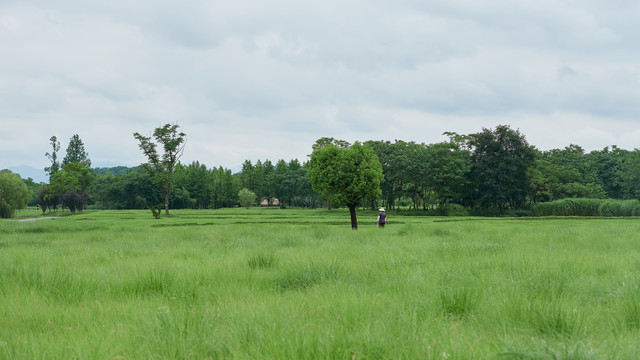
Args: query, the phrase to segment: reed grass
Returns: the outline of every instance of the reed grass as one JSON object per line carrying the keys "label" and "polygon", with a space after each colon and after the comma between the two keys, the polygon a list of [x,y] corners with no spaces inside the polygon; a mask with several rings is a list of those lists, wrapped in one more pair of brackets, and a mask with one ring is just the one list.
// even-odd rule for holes
{"label": "reed grass", "polygon": [[640,328],[640,262],[635,255],[640,252],[637,236],[640,225],[631,219],[504,219],[400,217],[391,213],[388,227],[377,229],[374,212],[359,213],[360,231],[350,230],[348,212],[341,210],[230,209],[219,211],[174,211],[172,216],[154,220],[147,211],[88,211],[80,215],[26,223],[0,222],[0,359],[123,358],[127,359],[180,358],[375,359],[398,358],[459,359],[625,359],[638,355]]}

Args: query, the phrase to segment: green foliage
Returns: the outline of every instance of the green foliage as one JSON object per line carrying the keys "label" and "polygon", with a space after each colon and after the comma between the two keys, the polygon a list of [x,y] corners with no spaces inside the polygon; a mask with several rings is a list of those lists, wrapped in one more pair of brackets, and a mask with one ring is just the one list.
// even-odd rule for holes
{"label": "green foliage", "polygon": [[630,153],[622,164],[619,165],[619,172],[622,196],[626,198],[633,198],[640,199],[640,149],[636,149]]}
{"label": "green foliage", "polygon": [[640,216],[640,201],[636,200],[597,199],[574,198],[564,199],[551,202],[535,204],[532,208],[532,214],[535,216],[594,216],[617,217]]}
{"label": "green foliage", "polygon": [[150,206],[149,209],[155,219],[160,219],[161,215],[161,213],[162,205],[152,205],[154,206]]}
{"label": "green foliage", "polygon": [[149,204],[156,204],[162,202],[162,198],[153,186],[150,175],[141,169],[135,169],[125,174],[116,176],[110,173],[98,176],[93,183],[90,191],[92,199],[96,202],[96,207],[104,209],[147,209]]}
{"label": "green foliage", "polygon": [[177,210],[160,222],[150,218],[148,210],[86,211],[80,215],[33,222],[1,222],[0,227],[0,358],[14,359],[69,358],[111,359],[198,358],[341,359],[345,358],[462,359],[636,359],[640,324],[638,260],[632,255],[640,250],[637,239],[640,223],[623,219],[449,219],[456,221],[393,214],[398,226],[381,233],[371,224],[354,233],[343,228],[346,209],[322,210],[238,208],[214,210]]}
{"label": "green foliage", "polygon": [[439,206],[436,210],[436,215],[439,216],[468,216],[469,214],[468,210],[463,206],[458,204],[444,204],[446,205]]}
{"label": "green foliage", "polygon": [[303,290],[324,282],[338,281],[344,271],[339,264],[330,263],[328,264],[311,264],[298,268],[292,268],[286,271],[287,272],[276,280],[279,288],[284,291],[291,290]]}
{"label": "green foliage", "polygon": [[477,288],[465,286],[466,287],[447,287],[440,290],[438,296],[442,313],[447,316],[451,316],[460,318],[464,318],[470,316],[476,308],[481,299],[481,295]]}
{"label": "green foliage", "polygon": [[30,197],[30,193],[28,188],[19,175],[15,174],[8,170],[2,170],[0,173],[0,218],[10,218],[14,216],[16,210],[19,210],[25,207]]}
{"label": "green foliage", "polygon": [[131,172],[136,171],[137,167],[117,166],[115,167],[107,167],[93,168],[92,171],[98,175],[104,175],[111,174],[116,176],[121,175],[125,175]]}
{"label": "green foliage", "polygon": [[60,164],[57,157],[57,154],[60,149],[60,144],[55,135],[50,138],[50,143],[52,147],[52,153],[45,153],[45,155],[51,162],[51,166],[45,168],[44,170],[48,173],[50,177],[60,169]]}
{"label": "green foliage", "polygon": [[509,126],[501,125],[492,130],[486,129],[479,133],[470,135],[469,145],[474,149],[471,155],[473,183],[478,190],[478,200],[485,209],[496,205],[502,215],[507,205],[514,207],[522,207],[526,199],[528,183],[527,171],[534,161],[535,157],[534,149],[527,142],[524,135],[517,131],[512,130]]}
{"label": "green foliage", "polygon": [[619,200],[609,199],[602,202],[599,208],[599,212],[601,216],[614,217],[640,216],[640,200]]}
{"label": "green foliage", "polygon": [[532,211],[535,216],[600,216],[600,207],[605,201],[601,199],[573,198],[569,198],[545,203],[538,203],[533,206]]}
{"label": "green foliage", "polygon": [[88,199],[88,195],[86,193],[78,194],[75,189],[68,189],[60,198],[63,207],[66,207],[72,214],[77,211],[82,212],[87,203]]}
{"label": "green foliage", "polygon": [[330,201],[347,206],[350,210],[352,228],[357,230],[357,221],[355,213],[356,206],[366,199],[376,198],[381,194],[380,183],[383,179],[382,167],[378,158],[370,147],[357,142],[349,147],[341,147],[331,144],[315,148],[311,156],[308,173],[314,190],[321,194]]}
{"label": "green foliage", "polygon": [[256,194],[249,190],[245,188],[244,188],[239,191],[238,196],[239,201],[240,205],[247,208],[255,205],[256,198]]}
{"label": "green foliage", "polygon": [[[180,207],[175,200],[171,200],[175,208],[207,208],[211,202],[213,187],[213,183],[210,173],[205,165],[195,161],[187,166],[180,164],[176,165],[174,177],[175,188],[184,190],[182,202],[184,203]],[[184,199],[184,194],[188,194],[188,199]]]}
{"label": "green foliage", "polygon": [[271,253],[265,254],[258,254],[254,255],[249,258],[248,263],[249,267],[253,270],[260,269],[269,269],[275,267],[278,261],[278,255]]}
{"label": "green foliage", "polygon": [[73,163],[78,163],[83,165],[90,169],[91,165],[91,162],[88,156],[88,154],[85,150],[84,145],[78,134],[74,134],[70,140],[66,151],[66,155],[61,163],[63,167],[68,164]]}
{"label": "green foliage", "polygon": [[[143,152],[149,162],[142,164],[143,168],[151,175],[153,184],[164,199],[165,203],[165,213],[169,216],[169,202],[173,181],[173,172],[176,165],[184,150],[186,133],[178,132],[179,124],[165,124],[164,126],[156,128],[153,133],[154,143],[151,138],[144,136],[136,132],[134,136],[139,142],[139,147]],[[162,155],[157,152],[157,145],[161,145],[164,151]]]}
{"label": "green foliage", "polygon": [[211,174],[213,184],[212,195],[212,204],[214,208],[233,207],[238,203],[237,195],[240,188],[239,182],[237,178],[233,176],[231,170],[219,167],[216,169],[212,169]]}
{"label": "green foliage", "polygon": [[39,202],[45,212],[45,208],[55,208],[58,201],[62,202],[62,206],[68,208],[73,214],[77,210],[82,211],[86,204],[89,198],[87,191],[91,186],[96,176],[86,165],[79,163],[73,162],[65,165],[51,177],[51,184],[45,193],[41,193],[42,198]]}

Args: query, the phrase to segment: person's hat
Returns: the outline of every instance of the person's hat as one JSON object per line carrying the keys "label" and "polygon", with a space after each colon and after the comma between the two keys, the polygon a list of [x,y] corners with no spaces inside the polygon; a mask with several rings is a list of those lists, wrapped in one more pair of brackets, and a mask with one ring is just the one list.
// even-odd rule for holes
{"label": "person's hat", "polygon": [[384,212],[385,212],[385,209],[384,208],[380,208],[379,211]]}

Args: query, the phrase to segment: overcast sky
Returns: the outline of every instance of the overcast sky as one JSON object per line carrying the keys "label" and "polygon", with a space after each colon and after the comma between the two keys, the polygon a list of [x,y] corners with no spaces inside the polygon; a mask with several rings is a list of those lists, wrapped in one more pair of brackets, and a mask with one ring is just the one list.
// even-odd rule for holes
{"label": "overcast sky", "polygon": [[138,132],[148,135],[161,124],[178,122],[188,138],[182,162],[200,161],[210,167],[235,168],[245,160],[306,159],[316,139],[327,136],[350,141],[401,140],[431,143],[443,141],[445,130],[468,134],[503,123],[521,131],[539,149],[562,148],[573,143],[592,151],[614,144],[629,150],[640,146],[640,3],[636,0],[548,0],[526,1],[500,0],[293,1],[35,0],[0,0],[0,168],[23,165],[41,168],[50,165],[44,154],[52,150],[48,139],[55,134],[61,142],[61,159],[72,135],[79,134],[94,165],[118,164],[132,166],[145,161],[132,134]]}

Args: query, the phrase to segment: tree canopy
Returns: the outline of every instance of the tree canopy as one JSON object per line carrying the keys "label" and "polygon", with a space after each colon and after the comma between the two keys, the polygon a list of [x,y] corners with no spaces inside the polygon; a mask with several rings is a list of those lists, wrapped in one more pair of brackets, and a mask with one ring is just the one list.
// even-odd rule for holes
{"label": "tree canopy", "polygon": [[10,170],[2,170],[0,173],[0,218],[9,218],[14,216],[16,210],[19,210],[25,207],[30,197],[30,193],[26,184],[21,179],[20,175],[12,173]]}
{"label": "tree canopy", "polygon": [[[186,139],[186,134],[178,131],[179,124],[165,124],[164,126],[156,128],[153,133],[154,143],[151,137],[143,136],[137,132],[133,135],[139,142],[139,146],[149,161],[142,165],[152,177],[153,183],[164,199],[165,211],[167,216],[169,213],[169,202],[173,181],[173,172],[176,165],[183,152]],[[161,145],[164,151],[162,155],[157,152],[157,145]]]}
{"label": "tree canopy", "polygon": [[62,162],[62,166],[75,162],[84,165],[89,168],[91,167],[91,161],[88,156],[88,154],[85,150],[84,145],[78,134],[74,134],[70,139],[68,146],[66,150],[66,154]]}
{"label": "tree canopy", "polygon": [[478,190],[478,197],[480,202],[485,208],[496,205],[502,215],[507,204],[513,207],[521,207],[526,199],[528,184],[527,170],[534,163],[535,151],[533,147],[528,144],[524,136],[518,130],[513,130],[508,126],[501,125],[492,130],[484,128],[482,132],[470,135],[469,144],[473,150],[471,155],[472,171],[474,184]]}
{"label": "tree canopy", "polygon": [[309,164],[308,174],[314,190],[320,193],[330,201],[347,206],[350,211],[352,229],[357,229],[356,207],[367,198],[377,198],[381,193],[380,184],[383,179],[382,166],[377,156],[369,146],[357,142],[348,147],[340,147],[332,143],[327,143],[314,149]]}

